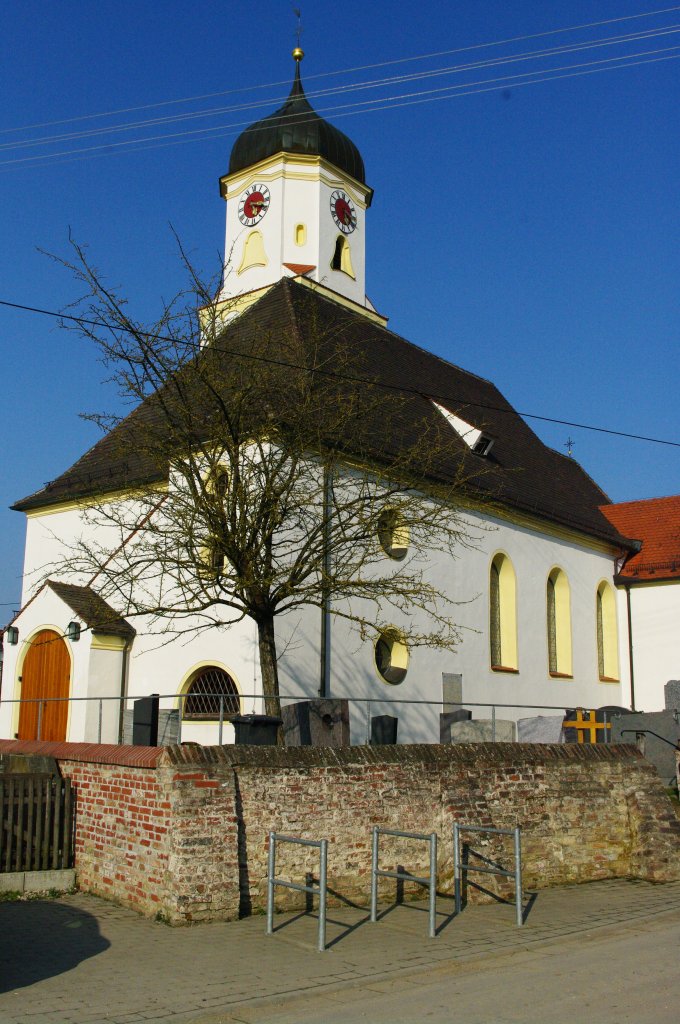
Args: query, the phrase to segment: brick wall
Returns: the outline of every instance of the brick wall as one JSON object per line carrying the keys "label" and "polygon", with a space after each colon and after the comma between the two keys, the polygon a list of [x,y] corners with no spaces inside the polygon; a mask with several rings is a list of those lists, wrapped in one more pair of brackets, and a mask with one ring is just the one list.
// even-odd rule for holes
{"label": "brick wall", "polygon": [[[163,749],[41,744],[38,752],[57,757],[62,771],[77,783],[76,871],[81,888],[124,902],[149,915],[159,913],[176,923],[238,916],[265,907],[268,830],[329,841],[329,885],[337,898],[368,902],[372,825],[439,835],[439,877],[441,890],[451,890],[453,822],[508,828],[521,825],[525,884],[528,889],[608,877],[636,877],[660,881],[680,878],[680,825],[657,774],[633,746],[547,746],[510,744],[296,749],[182,746]],[[381,842],[381,867],[395,868],[400,864],[417,875],[426,874],[426,845],[386,836]],[[305,848],[281,846],[277,874],[302,881],[307,871],[317,872],[318,854]],[[511,868],[512,840],[474,837],[471,844],[484,855]],[[305,896],[278,889],[279,906],[303,906]],[[0,740],[0,752],[18,752],[29,744]],[[493,875],[476,876],[489,889],[501,892]],[[395,881],[387,879],[380,886],[385,896],[394,894]]]}

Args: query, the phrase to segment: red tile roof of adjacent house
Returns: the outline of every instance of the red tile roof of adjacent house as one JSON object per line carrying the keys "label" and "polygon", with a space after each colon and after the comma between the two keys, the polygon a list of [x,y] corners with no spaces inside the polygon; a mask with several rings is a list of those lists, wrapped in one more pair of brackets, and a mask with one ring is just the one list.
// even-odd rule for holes
{"label": "red tile roof of adjacent house", "polygon": [[620,573],[622,577],[634,580],[647,580],[680,578],[680,495],[670,496],[601,506],[601,511],[620,533],[643,542],[641,550],[628,557]]}

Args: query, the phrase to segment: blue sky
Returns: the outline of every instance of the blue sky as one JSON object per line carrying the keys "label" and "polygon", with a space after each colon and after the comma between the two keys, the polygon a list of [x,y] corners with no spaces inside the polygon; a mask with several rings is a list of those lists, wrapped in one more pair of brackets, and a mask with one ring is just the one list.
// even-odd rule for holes
{"label": "blue sky", "polygon": [[[394,331],[495,382],[519,411],[679,441],[677,406],[680,257],[679,143],[680,9],[650,0],[477,0],[397,6],[385,1],[317,2],[303,6],[303,77],[308,93],[403,75],[418,77],[311,99],[359,145],[375,195],[367,226],[367,291]],[[289,2],[85,2],[27,0],[3,7],[0,47],[0,299],[61,311],[80,294],[73,279],[39,250],[67,256],[69,229],[110,282],[122,286],[133,312],[148,319],[181,284],[170,223],[206,273],[215,273],[224,241],[224,208],[217,186],[239,127],[275,108],[293,74],[294,17]],[[65,470],[99,435],[78,413],[116,409],[117,397],[102,381],[106,374],[88,343],[58,329],[50,318],[0,307],[0,433],[0,623],[18,603],[24,524],[7,506]],[[571,436],[576,457],[614,501],[678,492],[680,449],[528,420],[545,442],[561,450]],[[495,65],[460,70],[460,65],[492,60]],[[558,30],[607,20],[611,23],[565,32]],[[451,85],[464,86],[455,93],[428,93]],[[130,122],[171,119],[130,129]],[[563,49],[537,58],[536,50]]]}

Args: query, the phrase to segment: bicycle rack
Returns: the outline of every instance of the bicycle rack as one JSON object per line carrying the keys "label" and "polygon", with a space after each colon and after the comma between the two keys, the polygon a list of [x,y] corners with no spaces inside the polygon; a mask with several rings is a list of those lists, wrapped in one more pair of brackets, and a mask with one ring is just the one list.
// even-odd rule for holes
{"label": "bicycle rack", "polygon": [[[326,913],[327,891],[327,856],[328,840],[324,839],[318,841],[306,840],[269,831],[269,839],[266,934],[273,935],[274,897],[274,887],[278,886],[319,896],[319,919],[317,947],[319,951],[325,951]],[[318,848],[320,853],[319,885],[305,885],[275,877],[276,855],[276,843],[286,843],[303,846]]]}
{"label": "bicycle rack", "polygon": [[[371,897],[370,922],[377,922],[377,887],[378,877],[387,877],[415,882],[429,888],[429,938],[436,938],[436,926],[435,922],[436,912],[437,850],[437,833],[423,834],[380,828],[374,825],[372,840]],[[389,835],[428,842],[430,846],[430,869],[429,878],[419,878],[401,871],[380,870],[378,866],[379,850],[379,835]]]}
{"label": "bicycle rack", "polygon": [[[461,911],[461,877],[464,872],[476,872],[493,874],[515,879],[516,922],[518,926],[522,926],[524,922],[523,917],[521,859],[521,828],[509,829],[498,829],[494,828],[466,825],[453,824],[454,864],[455,908],[457,916]],[[512,835],[514,839],[514,851],[515,871],[511,872],[501,868],[495,868],[462,864],[460,854],[460,835],[461,831],[507,835]]]}

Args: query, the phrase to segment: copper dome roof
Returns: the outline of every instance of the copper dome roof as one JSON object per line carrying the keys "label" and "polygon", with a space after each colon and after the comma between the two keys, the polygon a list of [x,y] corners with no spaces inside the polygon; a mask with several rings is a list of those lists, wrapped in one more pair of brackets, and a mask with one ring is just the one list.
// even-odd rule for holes
{"label": "copper dome roof", "polygon": [[319,156],[365,185],[365,171],[362,157],[354,143],[343,133],[317,114],[306,98],[301,81],[299,61],[296,57],[296,70],[291,92],[284,104],[272,114],[248,127],[235,142],[231,153],[228,175],[233,174],[281,152]]}

